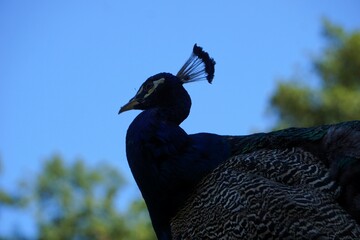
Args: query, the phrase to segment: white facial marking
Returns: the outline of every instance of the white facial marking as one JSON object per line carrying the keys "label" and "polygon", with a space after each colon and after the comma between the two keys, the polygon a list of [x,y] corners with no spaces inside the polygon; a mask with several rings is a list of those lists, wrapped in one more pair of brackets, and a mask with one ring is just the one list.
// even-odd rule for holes
{"label": "white facial marking", "polygon": [[148,93],[144,95],[144,98],[148,97],[151,93],[152,95],[152,92],[156,89],[158,85],[164,83],[165,79],[166,78],[161,78],[161,79],[154,81],[153,82],[154,85],[153,86],[148,92]]}
{"label": "white facial marking", "polygon": [[164,82],[166,80],[163,78],[160,79],[153,82],[154,84],[154,88],[153,86],[154,89],[160,84]]}

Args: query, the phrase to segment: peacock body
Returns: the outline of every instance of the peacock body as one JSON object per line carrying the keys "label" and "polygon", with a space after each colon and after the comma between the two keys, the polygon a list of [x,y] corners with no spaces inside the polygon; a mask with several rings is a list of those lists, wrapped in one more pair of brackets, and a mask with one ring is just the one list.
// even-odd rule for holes
{"label": "peacock body", "polygon": [[360,174],[360,121],[355,121],[309,128],[292,128],[270,133],[263,133],[244,136],[224,136],[206,133],[188,134],[179,126],[189,115],[191,104],[190,97],[182,84],[206,78],[211,84],[214,74],[214,60],[199,47],[195,45],[191,56],[176,76],[169,73],[160,73],[147,79],[133,98],[120,109],[119,113],[133,109],[143,110],[130,125],[126,137],[126,153],[130,168],[146,203],[158,239],[360,239],[360,185],[358,181]]}

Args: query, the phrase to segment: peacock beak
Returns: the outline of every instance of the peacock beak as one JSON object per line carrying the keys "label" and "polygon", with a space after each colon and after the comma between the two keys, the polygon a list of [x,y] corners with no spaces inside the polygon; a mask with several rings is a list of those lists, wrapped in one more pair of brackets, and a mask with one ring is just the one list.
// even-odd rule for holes
{"label": "peacock beak", "polygon": [[137,100],[139,99],[133,98],[128,102],[128,103],[121,107],[118,113],[119,114],[126,111],[131,110],[137,108],[135,107],[141,103]]}

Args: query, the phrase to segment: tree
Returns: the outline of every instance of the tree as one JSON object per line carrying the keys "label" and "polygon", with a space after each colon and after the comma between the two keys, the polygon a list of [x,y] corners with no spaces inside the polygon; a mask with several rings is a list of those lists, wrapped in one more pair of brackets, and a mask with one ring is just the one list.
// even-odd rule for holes
{"label": "tree", "polygon": [[277,121],[276,128],[283,128],[293,126],[301,127],[333,123],[343,121],[360,119],[360,31],[355,31],[350,33],[346,32],[339,26],[332,24],[328,20],[324,20],[323,27],[323,34],[327,44],[321,55],[312,62],[318,81],[318,87],[311,87],[306,85],[302,79],[296,78],[286,79],[278,83],[276,90],[271,98],[270,107],[271,111],[277,116]]}
{"label": "tree", "polygon": [[[23,201],[22,201],[23,199],[18,196],[16,196],[10,193],[4,189],[1,189],[0,187],[0,206],[3,207],[17,207],[21,205],[22,205]],[[2,166],[0,161],[0,175],[2,172]]]}
{"label": "tree", "polygon": [[[5,209],[5,208],[17,211],[23,209],[26,204],[26,198],[19,193],[18,191],[15,193],[11,192],[6,189],[0,187],[0,222],[4,221],[4,217],[1,215],[2,211],[1,210]],[[15,229],[14,228],[12,234],[13,235],[11,238],[8,236],[3,235],[3,233],[0,233],[0,240],[13,239],[26,239]],[[1,160],[0,163],[0,174],[2,173],[2,169]]]}
{"label": "tree", "polygon": [[[156,239],[151,227],[149,217],[147,216],[146,208],[142,207],[136,210],[136,214],[141,214],[142,218],[133,217],[135,213],[131,209],[125,213],[120,213],[116,207],[116,198],[119,192],[124,185],[124,180],[120,174],[113,168],[106,165],[92,169],[86,167],[82,160],[75,161],[71,166],[66,166],[60,157],[56,156],[45,162],[42,172],[37,177],[34,182],[30,182],[28,189],[32,195],[30,201],[31,205],[34,209],[38,227],[39,239],[53,240],[62,239],[82,239],[86,240],[95,239]],[[138,221],[128,220],[132,218]],[[139,204],[137,200],[135,204]]]}
{"label": "tree", "polygon": [[137,227],[133,227],[129,235],[131,239],[146,240],[157,239],[154,231],[152,226],[148,211],[145,203],[143,199],[139,199],[134,201],[133,201],[128,212],[127,216],[127,220],[130,225],[131,226],[135,226]]}

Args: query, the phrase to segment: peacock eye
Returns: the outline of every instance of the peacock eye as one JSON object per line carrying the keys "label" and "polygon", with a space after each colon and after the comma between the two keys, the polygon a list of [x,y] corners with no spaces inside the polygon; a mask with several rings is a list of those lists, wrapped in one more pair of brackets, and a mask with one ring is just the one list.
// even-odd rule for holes
{"label": "peacock eye", "polygon": [[144,90],[147,91],[148,91],[153,88],[154,84],[152,83],[148,83],[150,84],[145,85]]}

